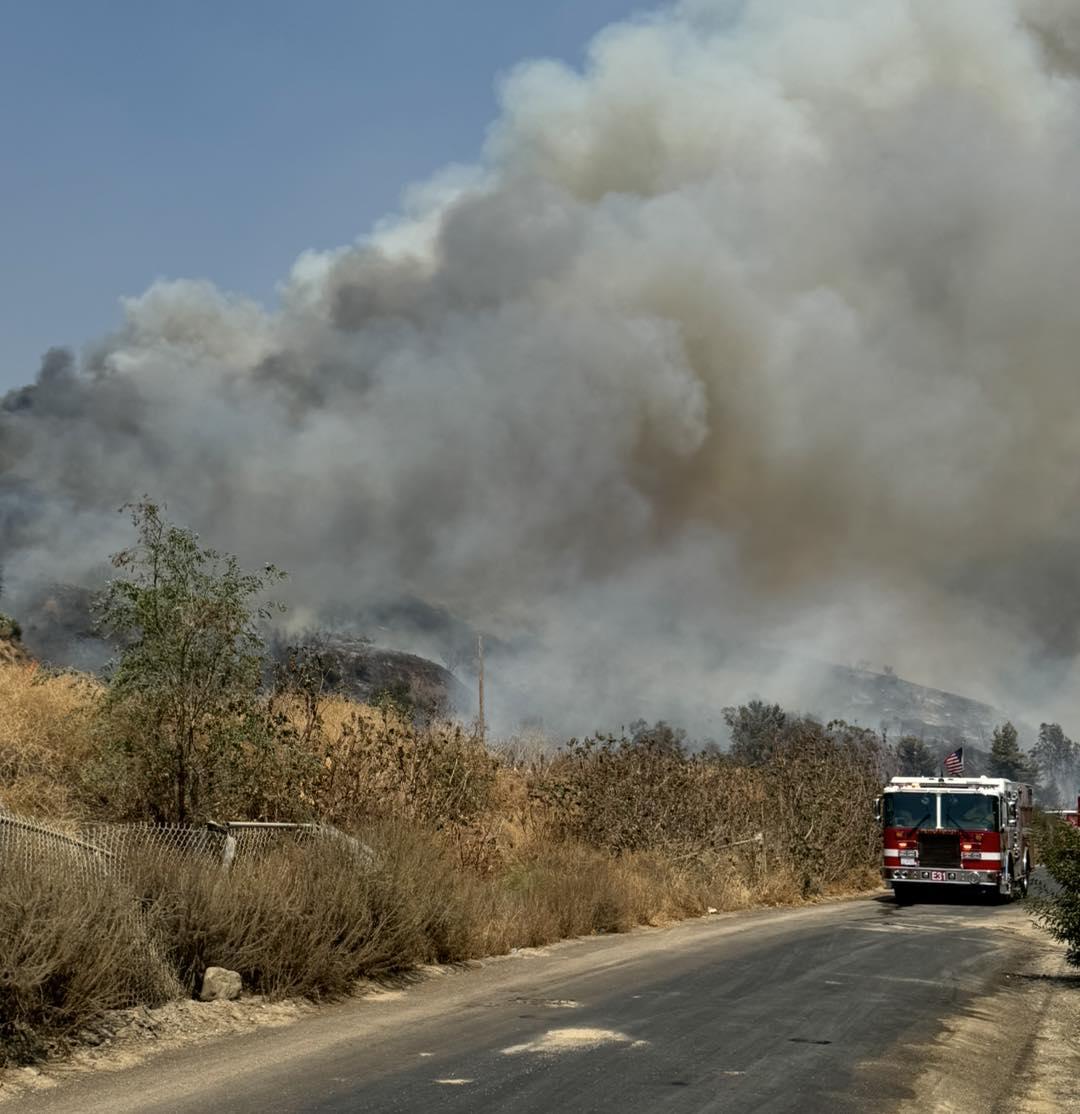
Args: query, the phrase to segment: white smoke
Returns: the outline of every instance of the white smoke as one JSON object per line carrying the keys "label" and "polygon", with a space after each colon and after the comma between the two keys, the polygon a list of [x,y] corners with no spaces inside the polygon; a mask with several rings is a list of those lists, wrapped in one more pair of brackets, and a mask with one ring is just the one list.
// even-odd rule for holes
{"label": "white smoke", "polygon": [[[78,369],[53,352],[35,386],[10,395],[0,416],[0,545],[9,588],[84,577],[127,537],[119,503],[148,492],[221,547],[287,567],[301,608],[416,594],[483,626],[532,637],[513,690],[584,721],[717,707],[741,696],[736,647],[770,645],[804,658],[887,661],[912,679],[970,692],[1042,718],[1068,710],[1080,641],[1078,288],[1080,235],[1080,17],[1058,0],[835,0],[822,4],[689,0],[599,34],[581,73],[554,62],[527,62],[508,77],[480,166],[452,169],[408,191],[401,210],[352,247],[300,258],[273,313],[200,282],[163,282],[125,303],[126,326],[87,352]],[[785,669],[772,690],[798,688]]]}

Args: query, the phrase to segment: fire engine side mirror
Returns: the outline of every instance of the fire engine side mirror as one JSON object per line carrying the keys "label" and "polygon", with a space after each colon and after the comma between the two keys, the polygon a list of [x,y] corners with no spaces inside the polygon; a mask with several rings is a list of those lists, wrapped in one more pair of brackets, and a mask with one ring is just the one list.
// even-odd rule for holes
{"label": "fire engine side mirror", "polygon": [[1017,802],[1011,799],[1008,803],[1007,810],[1008,820],[1011,822],[1015,822],[1017,818]]}
{"label": "fire engine side mirror", "polygon": [[878,797],[874,799],[873,812],[874,820],[880,823],[882,818],[882,797]]}

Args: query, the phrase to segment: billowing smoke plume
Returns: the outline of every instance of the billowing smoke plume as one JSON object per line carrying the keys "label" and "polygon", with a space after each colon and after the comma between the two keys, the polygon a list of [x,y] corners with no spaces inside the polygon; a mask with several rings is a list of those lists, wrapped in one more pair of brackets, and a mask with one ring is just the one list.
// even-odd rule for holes
{"label": "billowing smoke plume", "polygon": [[291,570],[290,597],[304,609],[408,595],[436,602],[481,627],[531,635],[517,687],[591,722],[642,713],[678,714],[680,700],[714,708],[740,695],[719,680],[757,646],[803,658],[886,661],[913,678],[982,695],[1043,718],[1067,708],[1080,642],[1080,175],[1080,17],[1066,0],[884,0],[822,3],[691,0],[599,34],[581,74],[554,62],[528,62],[509,76],[479,167],[453,169],[406,193],[402,211],[352,247],[299,259],[273,313],[203,282],[162,282],[126,304],[126,325],[75,362],[50,352],[34,385],[9,395],[0,418],[0,542],[9,593],[42,580],[80,581],[128,537],[118,504],[148,492],[220,547]]}

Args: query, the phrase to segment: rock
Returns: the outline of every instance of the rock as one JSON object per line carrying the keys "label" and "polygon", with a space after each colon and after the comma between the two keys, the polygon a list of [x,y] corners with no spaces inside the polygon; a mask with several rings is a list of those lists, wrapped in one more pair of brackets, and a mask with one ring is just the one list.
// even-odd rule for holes
{"label": "rock", "polygon": [[205,970],[199,995],[199,1000],[205,1002],[219,1000],[233,1000],[239,997],[242,987],[242,981],[239,973],[220,967],[210,967]]}

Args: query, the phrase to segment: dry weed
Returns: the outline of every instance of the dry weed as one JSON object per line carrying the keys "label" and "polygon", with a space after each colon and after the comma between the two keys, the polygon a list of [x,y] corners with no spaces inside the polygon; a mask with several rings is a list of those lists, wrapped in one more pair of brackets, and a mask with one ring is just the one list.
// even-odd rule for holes
{"label": "dry weed", "polygon": [[53,675],[32,663],[0,664],[0,803],[14,811],[68,820],[81,810],[84,791],[84,767],[94,750],[93,720],[102,690],[93,680],[73,674]]}
{"label": "dry weed", "polygon": [[207,966],[222,966],[239,971],[247,988],[275,997],[298,996],[321,998],[347,994],[358,980],[410,969],[421,963],[456,960],[469,950],[470,932],[453,874],[432,842],[398,827],[366,833],[362,843],[327,840],[281,850],[236,864],[226,873],[218,864],[199,860],[178,861],[163,871],[160,858],[148,860],[135,882],[179,979],[195,991]]}
{"label": "dry weed", "polygon": [[129,890],[116,881],[80,877],[70,871],[21,867],[13,861],[0,874],[0,1064],[26,1062],[41,1056],[50,1041],[63,1040],[106,1010],[142,1004],[156,1005],[178,995],[180,988],[157,948]]}

